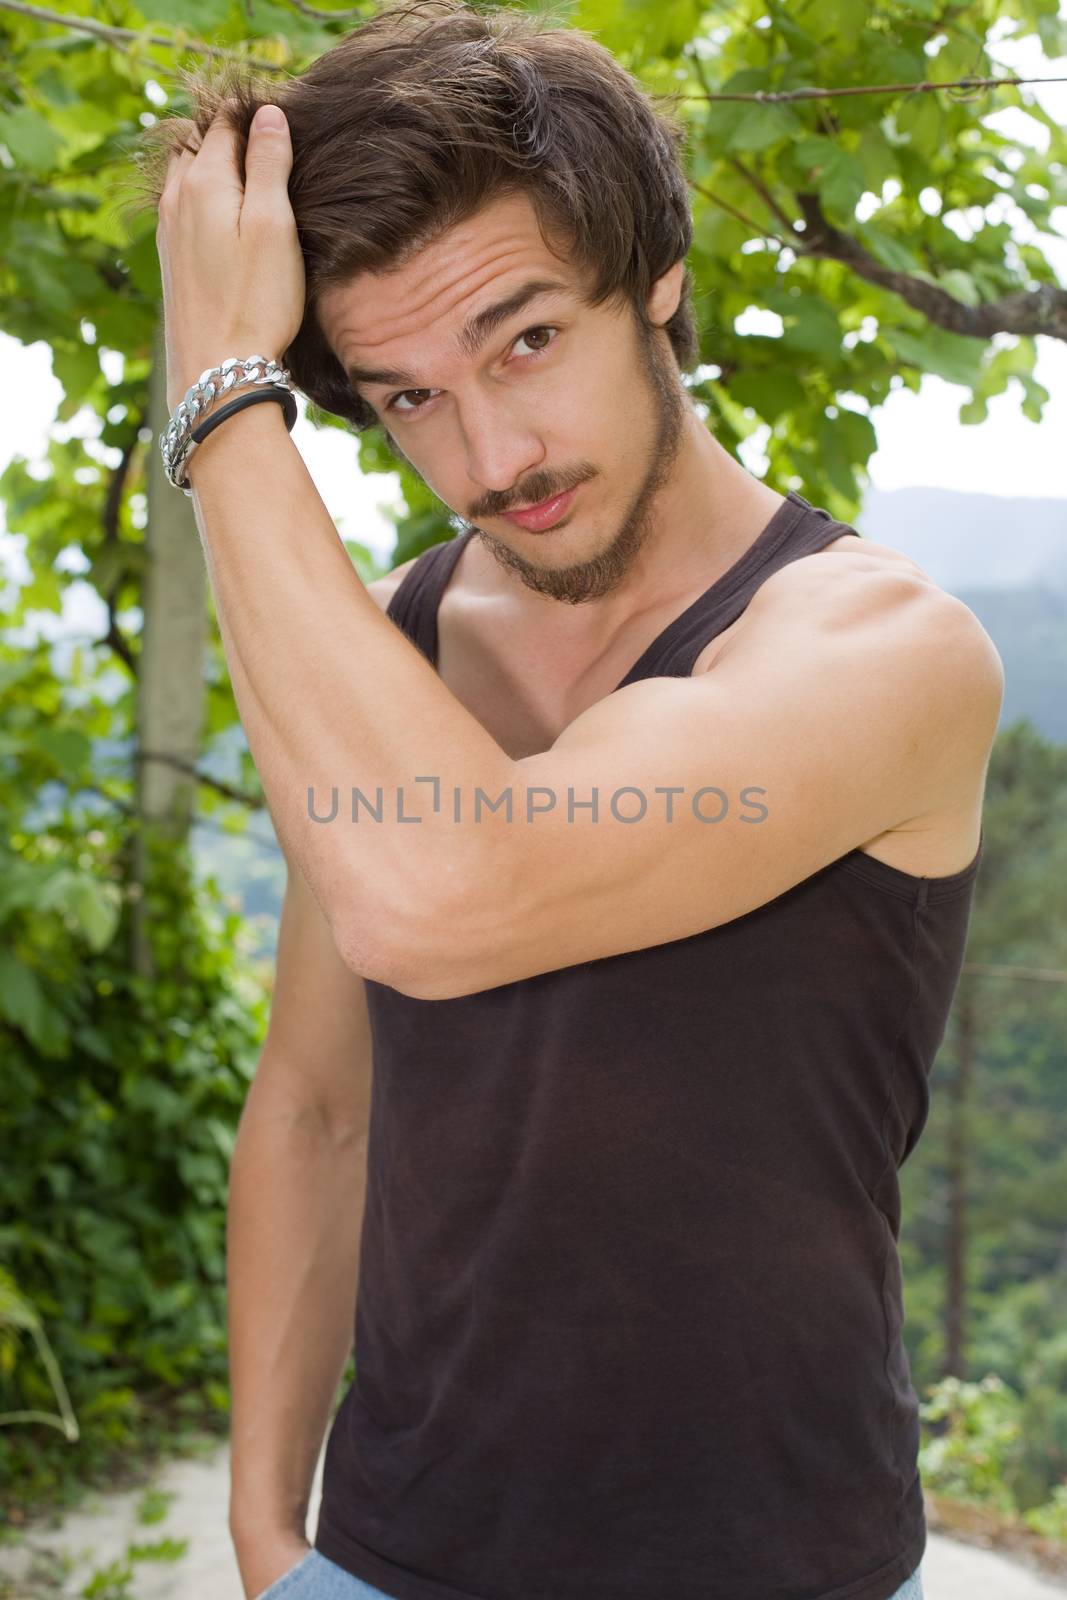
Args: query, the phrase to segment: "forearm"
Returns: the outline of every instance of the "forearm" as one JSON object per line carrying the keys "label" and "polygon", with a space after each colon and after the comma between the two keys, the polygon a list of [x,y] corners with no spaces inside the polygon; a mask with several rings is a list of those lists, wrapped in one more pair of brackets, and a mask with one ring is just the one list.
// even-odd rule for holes
{"label": "forearm", "polygon": [[[481,830],[469,821],[476,786],[493,798],[512,780],[511,764],[500,747],[442,682],[433,667],[367,595],[276,405],[260,404],[230,417],[201,445],[188,466],[192,497],[241,718],[280,840],[303,872],[332,927],[358,955],[362,935],[371,976],[388,928],[397,949],[425,914],[436,885],[468,879]],[[380,787],[384,819],[376,823],[365,810],[352,822],[351,791],[355,785],[374,804]],[[329,814],[332,789],[338,792],[337,820],[324,826],[309,819],[308,790],[314,789],[316,813]],[[454,821],[452,786],[463,794],[462,821]],[[440,779],[440,801],[435,812],[433,785],[414,781],[420,776]]]}
{"label": "forearm", "polygon": [[230,1528],[239,1552],[286,1529],[304,1535],[312,1479],[337,1389],[351,1351],[365,1185],[366,1135],[361,1128],[332,1125],[310,1107],[301,1107],[258,1080],[250,1091],[238,1133],[230,1180],[227,1253],[229,1344],[232,1406]]}

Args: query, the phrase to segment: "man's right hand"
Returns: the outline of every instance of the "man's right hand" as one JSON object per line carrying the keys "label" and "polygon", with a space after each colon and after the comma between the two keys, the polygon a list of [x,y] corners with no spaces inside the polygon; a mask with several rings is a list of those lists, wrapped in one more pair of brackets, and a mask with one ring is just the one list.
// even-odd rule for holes
{"label": "man's right hand", "polygon": [[269,1537],[259,1533],[254,1542],[235,1541],[235,1550],[246,1600],[257,1600],[269,1587],[306,1557],[312,1547],[306,1538],[292,1531],[285,1531]]}

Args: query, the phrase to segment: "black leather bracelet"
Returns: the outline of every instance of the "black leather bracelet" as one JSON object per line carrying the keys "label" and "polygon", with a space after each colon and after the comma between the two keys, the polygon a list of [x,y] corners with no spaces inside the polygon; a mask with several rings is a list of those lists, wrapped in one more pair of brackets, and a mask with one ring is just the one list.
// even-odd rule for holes
{"label": "black leather bracelet", "polygon": [[198,444],[215,428],[230,415],[248,406],[267,400],[280,401],[283,405],[287,427],[291,433],[297,417],[297,404],[293,391],[280,385],[266,385],[240,396],[210,415],[189,434],[191,441]]}

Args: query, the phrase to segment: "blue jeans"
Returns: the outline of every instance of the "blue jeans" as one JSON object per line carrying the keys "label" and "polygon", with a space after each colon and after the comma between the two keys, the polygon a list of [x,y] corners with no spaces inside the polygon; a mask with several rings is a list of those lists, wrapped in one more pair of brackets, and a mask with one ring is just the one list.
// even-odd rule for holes
{"label": "blue jeans", "polygon": [[[304,1558],[261,1593],[255,1600],[311,1600],[392,1600],[385,1593],[357,1578],[312,1548]],[[891,1600],[924,1600],[920,1566],[889,1599]]]}
{"label": "blue jeans", "polygon": [[257,1596],[254,1600],[317,1600],[391,1600],[379,1590],[357,1578],[313,1548],[292,1568],[284,1573]]}

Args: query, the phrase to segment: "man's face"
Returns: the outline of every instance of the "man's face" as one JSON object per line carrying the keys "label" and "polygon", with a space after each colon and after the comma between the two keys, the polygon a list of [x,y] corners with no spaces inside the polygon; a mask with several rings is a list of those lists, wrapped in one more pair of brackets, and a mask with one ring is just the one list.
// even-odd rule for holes
{"label": "man's face", "polygon": [[[657,492],[668,480],[682,440],[689,405],[664,334],[643,329],[629,304],[584,307],[577,272],[548,251],[526,195],[499,197],[399,268],[380,275],[364,274],[324,297],[319,309],[324,334],[362,397],[374,408],[394,447],[443,503],[467,523],[502,566],[539,594],[574,605],[599,598],[619,585],[651,529]],[[541,533],[525,529],[503,515],[580,485],[566,517]],[[469,320],[535,282],[555,284],[483,329],[481,340],[460,337]],[[661,323],[676,309],[681,267],[661,279],[652,320]]]}

